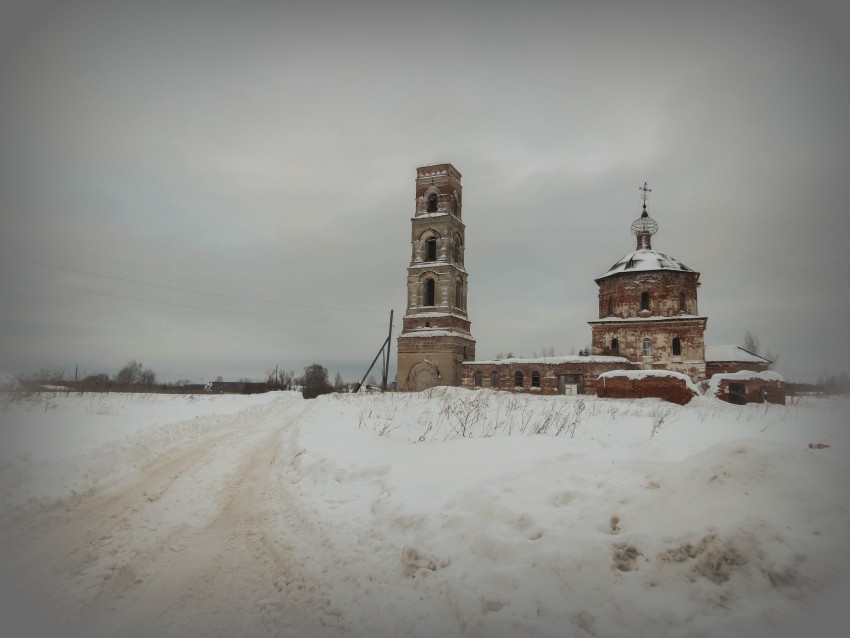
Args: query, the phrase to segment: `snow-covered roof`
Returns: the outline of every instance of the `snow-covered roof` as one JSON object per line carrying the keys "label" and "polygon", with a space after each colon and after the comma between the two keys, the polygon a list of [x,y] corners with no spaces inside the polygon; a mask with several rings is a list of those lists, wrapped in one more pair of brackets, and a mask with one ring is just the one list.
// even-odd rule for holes
{"label": "snow-covered roof", "polygon": [[428,261],[412,264],[408,267],[411,269],[417,268],[426,269],[434,269],[443,266],[452,266],[457,270],[468,274],[464,267],[454,262],[450,262],[442,260],[435,261]]}
{"label": "snow-covered roof", "polygon": [[671,270],[675,271],[696,272],[676,259],[655,250],[643,248],[633,251],[627,254],[615,263],[600,279],[619,273],[636,271]]}
{"label": "snow-covered roof", "polygon": [[615,356],[593,355],[569,355],[565,356],[559,356],[532,358],[513,358],[484,361],[476,361],[464,362],[464,364],[489,365],[541,364],[578,363],[630,363],[628,359],[624,357]]}
{"label": "snow-covered roof", "polygon": [[645,321],[651,322],[666,321],[693,320],[707,320],[706,316],[691,315],[683,313],[671,316],[667,316],[625,317],[627,318],[611,316],[589,321],[587,322],[591,324],[598,323],[630,322]]}
{"label": "snow-covered roof", "polygon": [[764,364],[771,363],[769,360],[748,351],[734,344],[732,345],[705,345],[705,360],[708,362],[747,362]]}
{"label": "snow-covered roof", "polygon": [[778,373],[771,371],[765,371],[757,372],[746,370],[733,373],[721,373],[712,375],[709,381],[709,395],[716,395],[719,389],[720,382],[724,380],[752,380],[775,381],[784,381],[784,378]]}
{"label": "snow-covered roof", "polygon": [[605,372],[599,375],[598,379],[603,379],[620,377],[624,377],[637,380],[649,377],[672,377],[684,381],[686,386],[698,394],[698,389],[690,377],[682,373],[670,370],[665,370],[617,370]]}
{"label": "snow-covered roof", "polygon": [[450,311],[438,311],[418,312],[414,310],[407,315],[406,316],[418,318],[431,318],[454,317],[463,319],[467,319],[466,315]]}
{"label": "snow-covered roof", "polygon": [[470,333],[460,330],[433,329],[427,328],[413,330],[400,334],[398,338],[440,337],[459,336],[467,338],[471,336]]}

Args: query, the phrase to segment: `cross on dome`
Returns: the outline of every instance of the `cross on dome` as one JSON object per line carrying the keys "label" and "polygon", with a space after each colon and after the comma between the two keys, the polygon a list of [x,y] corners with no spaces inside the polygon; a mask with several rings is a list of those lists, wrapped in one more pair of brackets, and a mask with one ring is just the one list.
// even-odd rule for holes
{"label": "cross on dome", "polygon": [[639,190],[643,191],[641,197],[644,203],[644,209],[646,206],[646,201],[648,197],[648,193],[653,191],[652,190],[648,188],[647,182],[644,182],[643,186],[639,187]]}
{"label": "cross on dome", "polygon": [[646,201],[651,190],[648,186],[646,181],[639,189],[641,192],[641,198],[643,201],[643,210],[640,218],[634,221],[631,226],[631,232],[637,237],[637,250],[644,249],[651,250],[651,236],[655,234],[658,230],[658,225],[656,221],[649,216],[646,207]]}

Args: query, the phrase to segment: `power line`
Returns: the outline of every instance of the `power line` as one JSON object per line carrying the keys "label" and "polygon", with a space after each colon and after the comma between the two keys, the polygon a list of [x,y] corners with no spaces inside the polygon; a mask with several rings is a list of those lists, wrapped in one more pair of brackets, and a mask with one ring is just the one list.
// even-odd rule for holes
{"label": "power line", "polygon": [[213,292],[190,289],[103,274],[84,271],[76,269],[37,262],[25,259],[19,259],[20,262],[41,267],[90,276],[157,288],[210,296],[227,299],[293,307],[322,310],[383,314],[385,311],[359,309],[351,308],[329,307],[290,303],[273,300],[236,296]]}
{"label": "power line", "polygon": [[1,278],[21,283],[33,284],[89,294],[162,305],[222,313],[233,315],[268,318],[278,320],[342,325],[363,326],[385,326],[381,323],[365,323],[316,319],[307,319],[291,317],[286,317],[257,313],[251,313],[207,307],[135,297],[56,284],[24,279],[1,274]]}

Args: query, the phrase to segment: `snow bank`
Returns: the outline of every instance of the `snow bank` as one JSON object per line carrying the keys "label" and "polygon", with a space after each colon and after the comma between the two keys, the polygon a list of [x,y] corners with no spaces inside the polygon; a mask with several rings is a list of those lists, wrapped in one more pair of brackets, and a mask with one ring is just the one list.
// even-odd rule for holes
{"label": "snow bank", "polygon": [[[67,627],[81,626],[84,617],[105,630],[132,626],[134,635],[176,636],[194,627],[200,636],[290,635],[371,637],[658,636],[843,636],[848,625],[847,593],[850,456],[847,400],[807,399],[795,405],[732,405],[704,396],[683,407],[653,399],[609,401],[588,397],[537,396],[451,388],[413,394],[329,395],[307,402],[286,394],[216,397],[211,402],[109,395],[97,415],[73,397],[51,397],[48,407],[17,405],[3,411],[2,531],[24,549],[31,545],[30,581],[55,580],[58,600],[48,608]],[[40,552],[39,537],[60,523],[79,529],[77,499],[59,501],[60,509],[10,511],[7,506],[65,496],[79,485],[94,491],[85,517],[111,511],[115,519],[90,521],[97,534],[60,535],[60,545]],[[115,491],[132,472],[143,476],[154,459],[156,491],[129,507],[94,509],[116,492],[130,497],[136,488]],[[81,568],[46,569],[43,556],[83,561]],[[41,530],[38,535],[15,535],[15,524]],[[43,434],[61,432],[67,452]],[[296,421],[276,420],[277,412],[299,414]],[[6,452],[6,437],[17,438],[14,455]],[[317,618],[311,631],[299,627],[304,619]],[[832,447],[810,450],[813,440]]]}
{"label": "snow bank", "polygon": [[[376,635],[559,636],[563,635],[652,636],[798,635],[800,624],[818,622],[805,612],[846,575],[847,465],[832,449],[829,461],[805,448],[811,437],[850,443],[846,430],[825,403],[801,410],[772,406],[736,407],[702,397],[684,407],[648,400],[605,402],[588,397],[537,397],[448,389],[420,394],[323,398],[302,423],[301,487],[326,520],[340,519],[339,530],[364,557],[363,569],[333,587],[333,606],[347,610],[356,626],[372,628]],[[554,409],[568,416],[569,430],[542,426]]]}

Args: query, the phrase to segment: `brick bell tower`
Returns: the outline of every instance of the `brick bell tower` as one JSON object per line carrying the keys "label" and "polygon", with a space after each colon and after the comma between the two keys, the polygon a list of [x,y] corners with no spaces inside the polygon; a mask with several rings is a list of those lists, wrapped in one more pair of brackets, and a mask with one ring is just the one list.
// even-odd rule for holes
{"label": "brick bell tower", "polygon": [[412,219],[411,261],[407,271],[407,308],[397,346],[398,358],[397,375],[398,389],[405,391],[419,391],[435,386],[461,386],[461,363],[475,359],[475,342],[470,332],[470,323],[467,313],[467,273],[464,267],[465,227],[462,221],[462,198],[461,175],[450,163],[421,167],[417,169],[415,197],[415,213]]}

